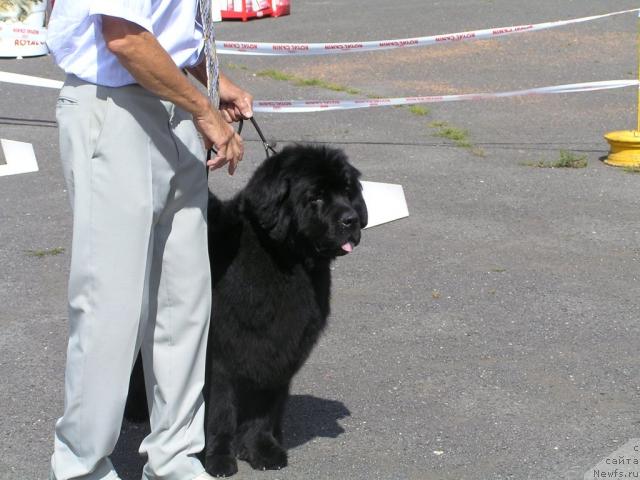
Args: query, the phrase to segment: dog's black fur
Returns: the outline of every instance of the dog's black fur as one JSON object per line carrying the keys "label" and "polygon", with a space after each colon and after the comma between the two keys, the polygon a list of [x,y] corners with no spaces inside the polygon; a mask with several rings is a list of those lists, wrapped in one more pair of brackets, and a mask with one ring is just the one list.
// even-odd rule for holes
{"label": "dog's black fur", "polygon": [[215,476],[230,476],[237,471],[236,457],[248,461],[255,469],[278,469],[287,465],[287,454],[282,445],[282,419],[291,379],[306,360],[326,323],[330,307],[330,262],[359,243],[361,230],[367,223],[367,210],[361,194],[360,175],[341,151],[324,147],[296,145],[288,147],[262,164],[242,191],[231,200],[222,202],[211,194],[209,202],[209,245],[213,284],[213,303],[207,357],[207,368],[204,393],[206,405],[206,446],[203,454],[206,471]]}

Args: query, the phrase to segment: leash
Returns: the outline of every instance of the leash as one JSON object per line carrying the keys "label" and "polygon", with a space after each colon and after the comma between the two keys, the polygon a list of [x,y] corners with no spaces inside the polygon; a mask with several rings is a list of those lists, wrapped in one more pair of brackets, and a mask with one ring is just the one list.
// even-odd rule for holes
{"label": "leash", "polygon": [[[268,158],[273,154],[277,154],[277,151],[275,150],[276,144],[272,145],[267,141],[254,116],[249,119],[250,120],[259,136],[262,142],[264,150],[267,158]],[[242,133],[243,123],[244,123],[243,119],[240,119],[238,129],[238,134]]]}
{"label": "leash", "polygon": [[[276,145],[268,142],[257,122],[254,115],[248,120],[250,120],[259,136],[261,140],[267,159],[273,154],[277,154],[277,151],[275,149]],[[212,146],[207,152],[207,161],[211,159],[213,155],[217,154],[217,150]],[[240,118],[237,133],[241,134],[243,128],[244,120]],[[207,173],[208,175],[208,168]]]}

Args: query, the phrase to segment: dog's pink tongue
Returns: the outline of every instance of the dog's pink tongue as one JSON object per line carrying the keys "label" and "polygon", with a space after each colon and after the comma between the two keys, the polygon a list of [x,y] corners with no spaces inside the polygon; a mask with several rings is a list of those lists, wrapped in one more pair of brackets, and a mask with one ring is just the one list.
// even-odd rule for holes
{"label": "dog's pink tongue", "polygon": [[351,253],[353,250],[353,246],[351,242],[346,242],[341,248],[348,253]]}

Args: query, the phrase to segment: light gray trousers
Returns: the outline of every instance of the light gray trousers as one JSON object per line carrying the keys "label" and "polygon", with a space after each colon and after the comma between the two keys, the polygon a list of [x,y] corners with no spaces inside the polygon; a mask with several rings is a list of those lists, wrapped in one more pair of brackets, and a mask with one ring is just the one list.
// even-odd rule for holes
{"label": "light gray trousers", "polygon": [[149,457],[141,478],[148,480],[190,480],[205,471],[194,455],[204,446],[204,406],[202,394],[211,294],[206,225],[207,186],[203,146],[188,113],[135,85],[117,88],[100,87],[69,76],[60,94],[57,107],[62,164],[70,196],[74,221],[69,289],[69,339],[65,377],[65,412],[56,424],[50,476],[56,480],[91,480],[119,478],[108,458],[118,439],[132,366],[140,346],[145,367],[147,395],[151,411],[151,433],[144,440],[139,451]]}

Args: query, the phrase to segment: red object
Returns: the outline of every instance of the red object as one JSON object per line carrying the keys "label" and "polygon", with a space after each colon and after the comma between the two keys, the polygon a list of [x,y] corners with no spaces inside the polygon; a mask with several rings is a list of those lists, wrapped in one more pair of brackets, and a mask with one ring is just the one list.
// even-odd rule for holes
{"label": "red object", "polygon": [[227,0],[227,9],[221,9],[221,16],[223,20],[239,20],[246,21],[255,18],[261,18],[267,16],[271,16],[276,17],[290,14],[290,0],[258,0],[258,5],[255,9],[252,0]]}
{"label": "red object", "polygon": [[273,11],[272,16],[276,17],[284,15],[290,15],[290,0],[272,0],[272,9]]}

